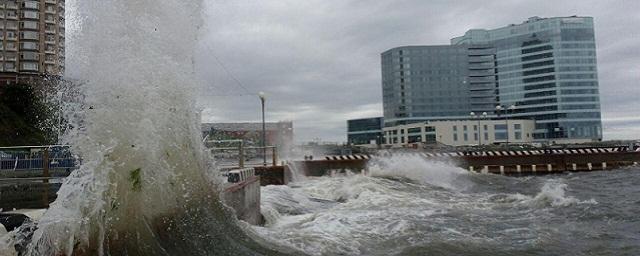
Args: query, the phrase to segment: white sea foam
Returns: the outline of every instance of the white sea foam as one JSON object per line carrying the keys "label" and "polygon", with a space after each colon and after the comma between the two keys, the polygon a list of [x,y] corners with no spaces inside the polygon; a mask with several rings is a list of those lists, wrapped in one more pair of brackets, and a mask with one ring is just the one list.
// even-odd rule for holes
{"label": "white sea foam", "polygon": [[410,179],[418,182],[451,189],[455,187],[463,186],[462,179],[468,172],[456,166],[449,162],[439,161],[432,161],[415,154],[409,154],[405,155],[397,155],[382,157],[376,157],[369,165],[370,175],[376,177],[401,177]]}
{"label": "white sea foam", "polygon": [[543,185],[540,192],[532,198],[529,202],[535,203],[539,205],[550,205],[554,207],[563,207],[576,204],[596,204],[597,202],[593,199],[582,201],[572,196],[566,195],[568,185],[558,180],[548,180]]}

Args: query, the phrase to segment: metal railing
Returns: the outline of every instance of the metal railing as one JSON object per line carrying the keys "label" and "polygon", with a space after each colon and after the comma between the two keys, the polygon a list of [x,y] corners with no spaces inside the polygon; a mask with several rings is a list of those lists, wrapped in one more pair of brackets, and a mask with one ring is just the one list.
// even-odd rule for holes
{"label": "metal railing", "polygon": [[[204,142],[220,167],[226,168],[231,167],[236,167],[240,168],[249,167],[265,166],[269,165],[274,166],[278,165],[278,150],[276,146],[267,146],[263,147],[257,146],[247,146],[244,140],[208,140]],[[270,159],[269,163],[264,159]]]}
{"label": "metal railing", "polygon": [[53,145],[49,146],[34,146],[12,147],[0,147],[0,171],[7,171],[5,170],[17,171],[55,169],[72,169],[76,168],[77,159],[72,155],[67,146]]}
{"label": "metal railing", "polygon": [[[28,190],[31,186],[38,185],[42,191],[34,193],[42,193],[42,204],[39,206],[48,206],[50,199],[50,189],[60,184],[63,178],[69,175],[71,171],[77,167],[78,159],[70,153],[68,146],[54,145],[49,145],[45,146],[0,147],[0,185],[23,186]],[[53,169],[54,175],[50,174]]]}

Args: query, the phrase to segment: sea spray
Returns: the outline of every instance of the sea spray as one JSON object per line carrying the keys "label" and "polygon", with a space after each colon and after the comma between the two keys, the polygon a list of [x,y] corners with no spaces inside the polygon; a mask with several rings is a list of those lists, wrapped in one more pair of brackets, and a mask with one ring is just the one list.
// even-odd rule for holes
{"label": "sea spray", "polygon": [[231,211],[220,202],[220,180],[209,164],[200,141],[200,130],[194,105],[197,87],[193,77],[193,50],[197,41],[201,7],[200,1],[162,0],[119,0],[85,1],[69,1],[70,36],[68,74],[77,81],[81,96],[67,111],[66,116],[73,128],[64,138],[81,157],[82,165],[64,182],[57,199],[39,222],[33,235],[21,236],[32,231],[26,227],[14,234],[14,243],[26,246],[25,255],[250,255],[275,253],[253,241],[238,224]]}
{"label": "sea spray", "polygon": [[468,172],[446,161],[437,161],[429,160],[417,154],[398,154],[390,156],[382,156],[374,157],[372,161],[368,164],[369,174],[376,177],[397,177],[410,179],[414,181],[433,185],[446,188],[452,188],[457,186],[462,188],[466,185],[463,180],[465,176]]}

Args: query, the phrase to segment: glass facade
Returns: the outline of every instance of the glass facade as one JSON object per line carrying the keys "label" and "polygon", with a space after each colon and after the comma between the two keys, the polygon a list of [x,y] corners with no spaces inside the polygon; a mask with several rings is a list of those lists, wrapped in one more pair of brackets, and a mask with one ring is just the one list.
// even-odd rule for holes
{"label": "glass facade", "polygon": [[385,126],[390,126],[434,120],[445,120],[466,119],[472,111],[482,112],[490,111],[494,108],[496,100],[495,49],[485,45],[445,45],[443,46],[409,46],[390,49],[381,55],[383,99]]}
{"label": "glass facade", "polygon": [[491,30],[470,30],[464,36],[451,39],[452,45],[490,45],[496,48],[497,90],[499,104],[505,106],[516,106],[515,110],[504,113],[511,118],[531,118],[536,120],[536,131],[534,135],[535,139],[555,139],[559,138],[600,140],[602,135],[595,41],[593,17],[567,17],[545,18],[533,17],[524,23]]}
{"label": "glass facade", "polygon": [[371,118],[348,120],[347,123],[347,130],[348,142],[351,144],[358,145],[369,144],[374,141],[378,144],[382,144],[384,138],[382,130],[383,124],[383,117],[377,117],[375,118]]}

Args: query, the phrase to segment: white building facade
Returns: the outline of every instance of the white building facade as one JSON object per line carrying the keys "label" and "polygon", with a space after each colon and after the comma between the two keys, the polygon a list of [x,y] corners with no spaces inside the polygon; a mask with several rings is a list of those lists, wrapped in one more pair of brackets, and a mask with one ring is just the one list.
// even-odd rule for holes
{"label": "white building facade", "polygon": [[508,143],[519,144],[532,143],[534,139],[533,134],[535,130],[535,120],[528,120],[519,119],[515,120],[466,120],[444,121],[432,121],[387,127],[383,129],[385,144],[396,147],[405,146],[413,144],[442,144],[452,146],[461,146],[490,145]]}

